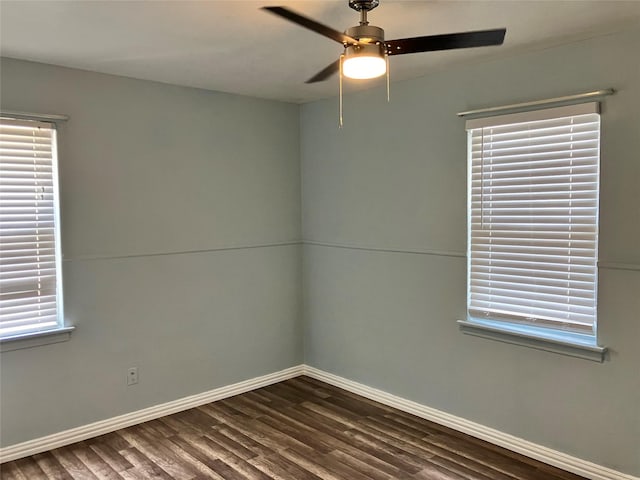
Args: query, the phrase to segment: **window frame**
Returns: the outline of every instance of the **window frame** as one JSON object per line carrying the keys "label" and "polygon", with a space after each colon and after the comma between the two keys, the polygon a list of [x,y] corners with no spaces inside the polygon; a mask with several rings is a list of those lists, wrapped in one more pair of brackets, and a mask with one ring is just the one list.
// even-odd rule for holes
{"label": "window frame", "polygon": [[[597,267],[599,215],[598,210],[599,205],[596,203],[595,226],[596,230],[595,241],[595,277],[593,285],[595,304],[595,314],[592,333],[566,330],[548,325],[540,326],[533,323],[511,321],[507,319],[491,318],[480,318],[471,314],[472,227],[471,223],[472,211],[472,172],[473,166],[472,131],[487,124],[500,125],[515,125],[522,122],[530,122],[552,118],[560,118],[587,113],[599,113],[599,104],[592,102],[577,105],[565,106],[542,107],[538,109],[506,114],[497,114],[482,118],[467,121],[467,164],[468,168],[467,203],[467,272],[466,285],[467,289],[466,306],[466,319],[457,321],[463,333],[578,357],[601,362],[604,360],[607,349],[597,344],[597,307],[598,273]],[[600,184],[600,150],[598,147],[597,169],[597,186],[596,201],[599,202]],[[598,133],[598,146],[601,133],[601,117],[599,117]],[[590,107],[595,111],[589,112]],[[560,113],[554,117],[553,113]]]}
{"label": "window frame", "polygon": [[63,294],[62,269],[61,229],[60,215],[59,162],[57,137],[58,129],[57,121],[65,121],[67,117],[55,115],[45,115],[27,114],[2,111],[0,115],[0,123],[3,127],[9,123],[29,125],[30,123],[33,127],[42,126],[51,130],[50,146],[51,150],[51,168],[53,223],[53,244],[55,272],[55,288],[56,326],[39,330],[37,329],[0,336],[0,352],[8,351],[62,342],[69,340],[72,332],[76,328],[65,323]]}

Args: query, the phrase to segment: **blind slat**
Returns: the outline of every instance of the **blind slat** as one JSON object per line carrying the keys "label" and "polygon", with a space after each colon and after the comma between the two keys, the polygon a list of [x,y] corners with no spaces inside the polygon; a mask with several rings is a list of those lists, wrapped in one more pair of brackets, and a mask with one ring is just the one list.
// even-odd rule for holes
{"label": "blind slat", "polygon": [[[28,298],[24,298],[4,299],[0,296],[0,308],[4,312],[23,311],[28,310],[32,308],[32,300]],[[42,304],[52,303],[55,304],[56,300],[56,295],[48,294],[46,295],[41,295],[39,298],[39,303]]]}

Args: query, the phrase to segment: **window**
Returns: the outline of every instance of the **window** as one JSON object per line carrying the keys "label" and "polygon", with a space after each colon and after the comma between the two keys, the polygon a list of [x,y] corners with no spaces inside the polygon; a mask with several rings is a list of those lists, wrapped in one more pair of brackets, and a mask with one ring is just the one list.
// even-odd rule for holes
{"label": "window", "polygon": [[472,120],[467,121],[469,162],[468,320],[495,329],[522,333],[530,337],[540,337],[596,345],[598,212],[600,119],[597,102]]}
{"label": "window", "polygon": [[0,339],[7,340],[58,331],[64,327],[62,316],[61,263],[58,214],[56,135],[55,124],[1,117],[0,122]]}

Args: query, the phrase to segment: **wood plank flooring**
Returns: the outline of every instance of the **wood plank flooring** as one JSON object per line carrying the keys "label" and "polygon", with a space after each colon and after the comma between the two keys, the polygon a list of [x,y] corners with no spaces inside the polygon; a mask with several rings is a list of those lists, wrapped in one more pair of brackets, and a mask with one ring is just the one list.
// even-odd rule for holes
{"label": "wood plank flooring", "polygon": [[403,412],[391,408],[307,377],[299,377],[254,391],[131,427],[75,444],[1,465],[1,478],[22,480],[45,479],[209,479],[363,480],[419,479],[426,480],[580,480],[578,476],[562,471]]}

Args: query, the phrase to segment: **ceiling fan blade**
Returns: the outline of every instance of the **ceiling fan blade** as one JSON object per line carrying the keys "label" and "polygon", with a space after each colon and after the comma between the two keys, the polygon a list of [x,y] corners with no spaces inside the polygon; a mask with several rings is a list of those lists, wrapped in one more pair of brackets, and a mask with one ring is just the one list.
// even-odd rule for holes
{"label": "ceiling fan blade", "polygon": [[263,9],[313,31],[338,42],[344,44],[358,44],[359,42],[355,39],[347,35],[322,24],[294,12],[284,7],[272,6],[262,7]]}
{"label": "ceiling fan blade", "polygon": [[487,46],[500,45],[504,42],[506,28],[498,29],[426,36],[385,41],[389,55],[398,55],[431,51]]}
{"label": "ceiling fan blade", "polygon": [[340,59],[339,59],[333,62],[322,70],[306,81],[305,83],[313,83],[322,81],[339,72],[340,64]]}

